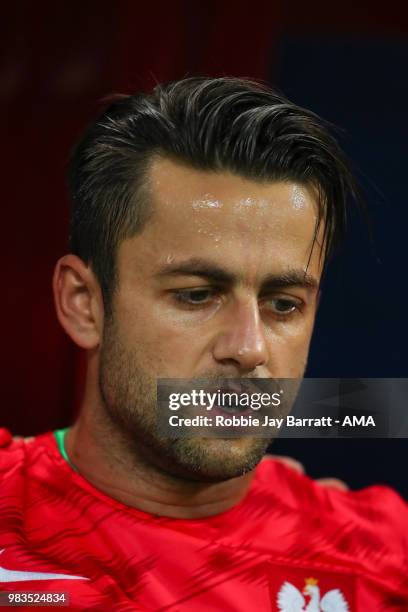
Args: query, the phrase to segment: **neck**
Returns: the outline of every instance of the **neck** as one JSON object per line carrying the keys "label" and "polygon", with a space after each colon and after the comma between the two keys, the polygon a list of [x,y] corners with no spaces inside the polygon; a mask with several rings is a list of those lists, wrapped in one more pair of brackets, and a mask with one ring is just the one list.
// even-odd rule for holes
{"label": "neck", "polygon": [[133,448],[131,455],[127,447],[120,438],[120,434],[104,426],[83,407],[79,419],[66,435],[66,451],[70,461],[79,473],[97,488],[116,500],[150,514],[183,519],[196,519],[219,514],[228,510],[242,500],[246,494],[253,476],[253,472],[221,482],[211,483],[186,480],[165,472],[145,459],[144,455],[136,456]]}

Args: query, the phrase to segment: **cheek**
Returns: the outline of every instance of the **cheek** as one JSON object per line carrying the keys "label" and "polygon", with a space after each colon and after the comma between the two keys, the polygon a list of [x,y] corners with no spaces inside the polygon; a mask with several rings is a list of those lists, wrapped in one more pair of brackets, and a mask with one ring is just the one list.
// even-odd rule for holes
{"label": "cheek", "polygon": [[271,355],[272,354],[284,355],[296,359],[297,355],[307,353],[310,341],[310,333],[303,332],[301,333],[294,333],[292,329],[290,333],[283,334],[281,330],[277,334],[275,330],[269,330],[266,334],[266,341],[269,347]]}
{"label": "cheek", "polygon": [[[299,365],[304,365],[307,359],[308,352],[313,329],[314,317],[300,318],[296,323],[290,322],[280,322],[273,327],[266,330],[266,341],[268,345],[268,351],[270,356],[271,364],[280,364],[289,374],[285,375],[298,376]],[[296,374],[292,373],[296,370]]]}
{"label": "cheek", "polygon": [[175,314],[167,311],[153,302],[147,303],[140,299],[136,300],[132,299],[132,303],[123,300],[117,311],[117,318],[120,322],[120,329],[121,337],[125,339],[126,345],[132,350],[136,351],[153,375],[164,377],[189,377],[191,367],[195,363],[197,354],[201,353],[200,349],[205,343],[201,334],[197,334],[197,324],[188,313]]}
{"label": "cheek", "polygon": [[273,341],[280,342],[294,348],[308,344],[313,331],[315,316],[315,307],[310,303],[303,312],[299,312],[292,317],[290,317],[285,320],[273,320],[268,323],[268,319],[264,318],[264,326],[268,337]]}

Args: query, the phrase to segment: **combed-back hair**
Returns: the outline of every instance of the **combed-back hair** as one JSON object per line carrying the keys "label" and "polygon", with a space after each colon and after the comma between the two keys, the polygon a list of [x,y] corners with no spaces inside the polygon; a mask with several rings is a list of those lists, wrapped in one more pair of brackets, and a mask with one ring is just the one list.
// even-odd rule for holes
{"label": "combed-back hair", "polygon": [[166,157],[198,169],[216,172],[228,171],[240,176],[259,181],[293,181],[314,186],[318,192],[319,212],[315,238],[320,224],[324,220],[324,247],[322,255],[325,262],[345,230],[349,197],[358,197],[355,182],[347,160],[325,122],[312,112],[300,107],[262,84],[240,78],[199,78],[194,77],[159,85],[150,93],[116,97],[103,114],[90,125],[73,151],[69,168],[69,184],[72,206],[70,237],[70,250],[91,265],[100,283],[106,309],[110,311],[112,294],[116,284],[116,252],[121,241],[140,232],[149,218],[148,170],[151,163],[157,156]]}

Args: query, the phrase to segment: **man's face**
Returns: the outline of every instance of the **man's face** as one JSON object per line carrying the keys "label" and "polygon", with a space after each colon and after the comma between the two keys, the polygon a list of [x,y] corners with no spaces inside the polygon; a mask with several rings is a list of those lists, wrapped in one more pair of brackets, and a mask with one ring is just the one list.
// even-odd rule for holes
{"label": "man's face", "polygon": [[117,256],[118,286],[114,295],[112,320],[106,321],[100,361],[100,387],[105,406],[113,422],[133,445],[158,466],[174,474],[197,480],[222,480],[237,476],[254,467],[262,456],[269,441],[255,438],[163,440],[156,433],[156,379],[161,378],[298,378],[303,376],[316,312],[318,287],[321,271],[321,235],[312,249],[317,217],[316,193],[312,188],[289,182],[260,183],[227,173],[202,172],[167,160],[154,161],[150,174],[150,196],[154,213],[141,233],[121,243]]}

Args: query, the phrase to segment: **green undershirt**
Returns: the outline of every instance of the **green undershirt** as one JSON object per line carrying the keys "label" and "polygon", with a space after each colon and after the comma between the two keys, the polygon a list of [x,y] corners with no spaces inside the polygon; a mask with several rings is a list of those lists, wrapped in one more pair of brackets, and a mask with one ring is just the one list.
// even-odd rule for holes
{"label": "green undershirt", "polygon": [[65,444],[65,436],[69,429],[69,427],[67,427],[62,429],[56,430],[53,433],[59,450],[62,456],[72,468],[76,471],[77,471],[70,461],[66,451]]}

